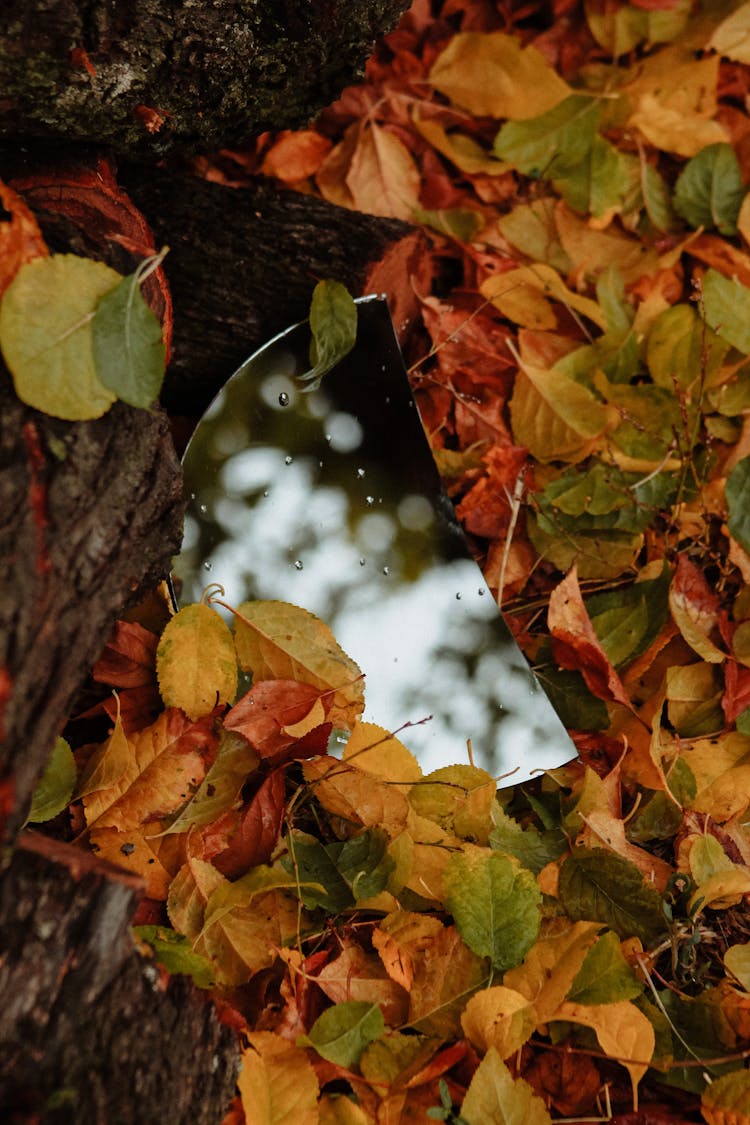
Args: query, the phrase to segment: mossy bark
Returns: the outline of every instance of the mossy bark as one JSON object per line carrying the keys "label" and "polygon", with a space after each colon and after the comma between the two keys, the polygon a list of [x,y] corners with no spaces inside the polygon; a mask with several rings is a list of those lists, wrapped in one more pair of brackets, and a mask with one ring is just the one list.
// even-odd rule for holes
{"label": "mossy bark", "polygon": [[232,146],[266,129],[300,126],[338,95],[343,86],[357,79],[377,37],[389,30],[408,5],[406,0],[210,0],[18,0],[3,0],[0,12],[0,134],[99,142],[121,152],[144,155]]}

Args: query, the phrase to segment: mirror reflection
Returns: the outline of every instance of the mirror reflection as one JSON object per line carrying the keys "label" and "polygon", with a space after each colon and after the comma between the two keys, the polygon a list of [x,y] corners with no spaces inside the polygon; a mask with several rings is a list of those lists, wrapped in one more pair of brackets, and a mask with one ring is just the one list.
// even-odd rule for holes
{"label": "mirror reflection", "polygon": [[269,343],[238,370],[204,415],[184,456],[185,484],[189,501],[183,552],[174,565],[182,604],[199,599],[206,584],[220,582],[232,606],[251,599],[276,599],[300,605],[323,619],[365,674],[366,719],[395,732],[417,756],[424,771],[468,760],[467,739],[476,764],[514,783],[576,756],[572,743],[513,640],[469,550],[443,489],[418,417],[385,302],[367,298],[359,303],[358,339],[354,350],[309,394],[297,379],[308,367],[309,329],[301,324]]}

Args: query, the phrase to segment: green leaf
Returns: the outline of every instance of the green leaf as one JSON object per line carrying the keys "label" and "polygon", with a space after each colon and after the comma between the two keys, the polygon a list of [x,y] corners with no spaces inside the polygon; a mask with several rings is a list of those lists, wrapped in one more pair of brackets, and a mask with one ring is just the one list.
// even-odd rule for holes
{"label": "green leaf", "polygon": [[335,1005],[323,1012],[314,1023],[308,1035],[298,1037],[297,1046],[311,1046],[326,1060],[341,1067],[350,1068],[358,1063],[359,1059],[367,1045],[381,1037],[385,1030],[385,1021],[381,1010],[377,1005],[362,1001],[346,1001]]}
{"label": "green leaf", "polygon": [[664,310],[655,320],[648,335],[646,358],[650,374],[656,384],[672,391],[677,386],[684,392],[700,379],[708,380],[719,370],[728,350],[728,343],[722,340],[702,322],[693,306],[681,303]]}
{"label": "green leaf", "polygon": [[543,198],[529,203],[518,204],[506,214],[499,217],[498,224],[504,238],[521,251],[534,262],[542,262],[554,267],[561,275],[566,275],[572,271],[572,264],[560,241],[554,216],[555,198]]}
{"label": "green leaf", "polygon": [[725,495],[729,514],[727,523],[730,533],[745,550],[750,552],[750,457],[746,457],[739,461],[728,477],[725,486]]}
{"label": "green leaf", "polygon": [[536,875],[549,863],[560,857],[566,849],[567,845],[565,834],[560,830],[554,830],[541,832],[533,826],[524,829],[498,805],[493,811],[495,826],[490,834],[489,843],[492,849],[500,853],[513,856],[526,868]]}
{"label": "green leaf", "polygon": [[237,691],[238,679],[234,640],[231,631],[219,614],[208,605],[200,603],[186,606],[169,621],[163,632],[157,649],[156,664],[160,692],[167,707],[180,707],[192,721],[209,713],[220,704],[233,701]]}
{"label": "green leaf", "polygon": [[38,258],[22,266],[7,289],[0,304],[0,349],[13,378],[16,394],[24,403],[52,416],[72,421],[98,418],[110,408],[117,396],[102,382],[94,360],[92,322],[99,300],[121,282],[121,275],[102,263],[71,255],[55,255],[45,258]]}
{"label": "green leaf", "polygon": [[654,166],[642,158],[641,162],[641,189],[647,215],[653,226],[660,232],[669,232],[675,227],[675,217],[671,201],[669,189],[663,177]]}
{"label": "green leaf", "polygon": [[318,388],[323,377],[352,350],[356,341],[357,329],[357,311],[355,303],[345,286],[333,280],[322,280],[316,285],[312,297],[309,320],[312,333],[309,358],[312,367],[299,378],[309,384],[304,390],[312,392]]}
{"label": "green leaf", "polygon": [[259,763],[259,756],[243,737],[222,728],[216,759],[196,792],[164,834],[185,832],[192,827],[201,827],[214,820],[236,802],[249,774],[253,772]]}
{"label": "green leaf", "polygon": [[286,840],[290,854],[282,858],[282,865],[289,874],[294,874],[299,881],[299,888],[295,885],[290,888],[298,894],[303,904],[310,909],[321,907],[331,914],[336,914],[354,905],[355,900],[352,890],[338,870],[329,851],[316,837],[295,830]]}
{"label": "green leaf", "polygon": [[750,290],[739,282],[726,278],[716,270],[709,269],[703,279],[702,302],[706,322],[719,336],[744,354],[750,354]]}
{"label": "green leaf", "polygon": [[665,388],[648,384],[631,385],[609,384],[606,388],[600,387],[609,402],[617,408],[623,419],[611,434],[612,440],[628,457],[654,462],[663,462],[674,441],[674,434],[682,424],[681,405],[673,391]]}
{"label": "green leaf", "polygon": [[641,204],[640,179],[640,164],[637,157],[621,152],[602,137],[595,135],[587,158],[564,173],[555,175],[553,185],[570,207],[581,213],[590,213],[597,218],[610,217],[614,214],[636,210]]}
{"label": "green leaf", "polygon": [[574,174],[578,165],[589,158],[596,134],[600,111],[598,99],[583,95],[571,95],[546,113],[529,119],[507,122],[501,129],[494,142],[494,150],[497,156],[510,162],[521,172],[533,178],[555,179]]}
{"label": "green leaf", "polygon": [[391,872],[395,869],[396,863],[388,851],[390,839],[384,829],[370,828],[345,842],[326,845],[326,849],[336,865],[337,870],[348,886],[355,901],[362,901],[373,897],[385,889]]}
{"label": "green leaf", "polygon": [[682,821],[682,810],[663,792],[657,791],[640,804],[634,816],[627,821],[626,828],[627,839],[632,843],[643,844],[655,840],[669,840],[676,836]]}
{"label": "green leaf", "polygon": [[534,667],[535,673],[563,725],[570,729],[585,731],[602,731],[608,728],[610,721],[606,705],[590,692],[580,672],[573,670],[563,670],[552,664],[545,664]]}
{"label": "green leaf", "polygon": [[714,1080],[703,1092],[701,1100],[701,1107],[707,1120],[714,1121],[721,1119],[727,1121],[745,1121],[750,1115],[750,1072],[744,1068],[739,1068]]}
{"label": "green leaf", "polygon": [[586,600],[586,607],[597,635],[607,656],[615,667],[619,669],[645,651],[658,635],[668,616],[670,572],[666,562],[658,578],[635,583],[631,586],[594,595]]}
{"label": "green leaf", "polygon": [[413,209],[413,221],[427,226],[439,233],[447,235],[462,243],[470,243],[485,224],[485,220],[479,212],[471,208],[458,208],[434,210],[427,210],[416,205]]}
{"label": "green leaf", "polygon": [[679,215],[693,228],[717,229],[722,235],[730,237],[737,233],[737,218],[745,193],[740,167],[732,145],[728,143],[718,143],[707,146],[689,160],[676,182],[674,194],[674,206]]}
{"label": "green leaf", "polygon": [[208,960],[193,951],[190,939],[168,927],[152,925],[142,925],[132,928],[135,936],[152,947],[157,961],[171,974],[181,974],[190,976],[197,987],[206,989],[212,987],[214,980],[213,970]]}
{"label": "green leaf", "polygon": [[452,855],[443,874],[447,906],[454,918],[460,934],[468,947],[479,956],[490,957],[494,968],[503,971],[519,964],[536,939],[539,929],[541,896],[532,873],[522,868],[510,857],[494,852],[488,855],[478,849]]}
{"label": "green leaf", "polygon": [[661,897],[654,888],[646,884],[639,869],[629,861],[604,849],[577,847],[562,865],[559,882],[559,898],[569,918],[573,921],[587,920],[603,922],[622,937],[636,936],[649,945],[666,930],[666,922],[661,907]]}
{"label": "green leaf", "polygon": [[582,1004],[604,1004],[633,999],[642,992],[642,987],[622,953],[619,939],[613,932],[607,932],[599,938],[594,946],[587,952],[584,962],[575,977],[567,996],[568,1000]]}
{"label": "green leaf", "polygon": [[122,279],[118,285],[99,300],[91,326],[94,362],[100,379],[119,399],[135,407],[149,408],[159,396],[164,376],[166,356],[160,323],[143,298],[140,287],[141,281],[154,259],[147,259],[134,273]]}
{"label": "green leaf", "polygon": [[27,821],[31,823],[43,823],[57,816],[70,802],[76,784],[76,764],[71,750],[64,738],[58,737],[43,773],[33,792],[31,804]]}

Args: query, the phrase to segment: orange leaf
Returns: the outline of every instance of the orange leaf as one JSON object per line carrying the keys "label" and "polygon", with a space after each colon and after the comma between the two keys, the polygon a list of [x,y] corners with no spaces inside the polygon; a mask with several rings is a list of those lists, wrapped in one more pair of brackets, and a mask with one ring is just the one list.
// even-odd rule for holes
{"label": "orange leaf", "polygon": [[264,175],[275,177],[285,183],[295,183],[315,174],[325,157],[332,148],[332,142],[314,130],[303,130],[297,132],[283,131],[277,135],[276,139],[265,155],[260,171]]}
{"label": "orange leaf", "polygon": [[5,211],[9,213],[11,219],[0,222],[0,296],[4,292],[17,273],[21,266],[38,257],[47,256],[49,252],[35,218],[24,201],[19,196],[0,180],[0,202]]}
{"label": "orange leaf", "polygon": [[372,214],[403,219],[409,221],[413,219],[413,209],[419,200],[420,173],[409,151],[398,137],[374,124],[360,132],[345,179],[356,209]]}
{"label": "orange leaf", "polygon": [[367,1001],[379,1005],[389,1026],[399,1026],[406,1020],[408,1012],[408,995],[404,988],[391,979],[379,958],[374,954],[368,953],[357,944],[345,943],[339,956],[322,968],[315,979],[322,991],[335,1003],[353,1000]]}
{"label": "orange leaf", "polygon": [[92,670],[92,679],[115,687],[130,688],[155,683],[155,665],[158,636],[135,622],[117,621],[113,633]]}
{"label": "orange leaf", "polygon": [[230,826],[230,834],[224,837],[225,847],[214,853],[208,846],[206,854],[216,868],[229,878],[233,879],[255,866],[267,863],[278,839],[284,814],[285,779],[283,770],[275,770],[263,783],[244,811],[239,814],[231,812],[221,817],[205,830],[204,839],[208,843],[209,839],[215,840],[222,827]]}
{"label": "orange leaf", "polygon": [[599,642],[585,607],[578,582],[575,566],[550,595],[548,615],[548,626],[553,637],[553,649],[556,660],[562,668],[580,671],[593,694],[602,699],[618,702],[632,710],[632,704],[618,675]]}

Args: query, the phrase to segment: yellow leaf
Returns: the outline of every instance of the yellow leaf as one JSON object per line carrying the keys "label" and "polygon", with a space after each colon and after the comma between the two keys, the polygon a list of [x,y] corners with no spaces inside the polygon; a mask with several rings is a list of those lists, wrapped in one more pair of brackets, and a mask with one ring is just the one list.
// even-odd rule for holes
{"label": "yellow leaf", "polygon": [[184,805],[201,782],[213,757],[217,741],[209,719],[205,718],[193,724],[176,708],[160,714],[154,724],[135,734],[128,740],[129,752],[125,772],[108,788],[91,793],[83,799],[86,821],[89,827],[139,828],[147,822],[154,822],[174,813]]}
{"label": "yellow leaf", "polygon": [[382,827],[393,839],[406,827],[409,808],[407,798],[399,787],[387,785],[353,765],[322,757],[305,762],[303,766],[303,774],[307,782],[311,784],[316,800],[333,815],[339,816],[353,823],[367,827]]}
{"label": "yellow leaf", "polygon": [[421,179],[419,171],[408,149],[396,135],[373,123],[362,127],[345,179],[356,208],[366,213],[412,221],[414,207],[418,205]]}
{"label": "yellow leaf", "polygon": [[123,831],[113,828],[93,829],[88,840],[100,859],[105,860],[139,875],[146,884],[145,894],[150,898],[161,901],[165,900],[172,880],[171,874],[161,863],[151,844],[139,830],[133,829]]}
{"label": "yellow leaf", "polygon": [[697,793],[690,806],[697,811],[706,813],[721,824],[737,813],[743,812],[750,802],[750,738],[738,732],[731,732],[715,738],[694,739],[690,746],[682,751],[681,756],[690,768],[697,782]]}
{"label": "yellow leaf", "polygon": [[271,967],[277,958],[279,949],[297,934],[299,921],[297,900],[282,890],[271,890],[253,896],[248,906],[234,906],[228,910],[217,912],[218,920],[205,926],[193,944],[195,951],[209,958],[213,963],[217,984],[235,988],[244,984],[256,973]]}
{"label": "yellow leaf", "polygon": [[[579,217],[564,203],[560,201],[555,208],[555,223],[562,248],[571,261],[573,270],[588,280],[595,280],[604,270],[612,268],[617,269],[626,285],[636,282],[640,277],[655,275],[660,269],[659,257],[653,247],[646,247],[641,239],[630,235],[612,225],[604,231],[592,228],[586,219]],[[589,305],[595,305],[600,319],[596,320],[580,306],[574,306],[603,328],[603,314],[594,301],[588,301]]]}
{"label": "yellow leaf", "polygon": [[463,32],[454,36],[432,66],[429,77],[430,83],[454,103],[477,115],[515,120],[538,116],[548,111],[573,92],[534,46],[522,47],[517,39],[504,33]]}
{"label": "yellow leaf", "polygon": [[461,1116],[473,1125],[550,1125],[550,1116],[541,1098],[534,1094],[531,1086],[522,1078],[514,1079],[497,1051],[491,1047],[475,1072],[462,1104]]}
{"label": "yellow leaf", "polygon": [[326,717],[324,707],[320,698],[315,701],[309,712],[300,720],[296,723],[281,727],[281,732],[285,735],[292,737],[299,740],[324,722]]}
{"label": "yellow leaf", "polygon": [[438,121],[419,118],[415,113],[413,123],[418,132],[439,152],[453,163],[459,170],[472,174],[482,173],[490,175],[502,175],[511,169],[511,164],[492,157],[477,142],[467,135],[459,133],[449,133]]}
{"label": "yellow leaf", "polygon": [[75,800],[93,793],[109,789],[120,781],[128,768],[131,758],[131,749],[120,718],[119,698],[117,704],[117,716],[113,730],[106,742],[92,755],[80,777],[74,795]]}
{"label": "yellow leaf", "polygon": [[363,678],[360,669],[341,649],[328,626],[303,608],[279,601],[255,601],[241,604],[235,622],[235,642],[238,660],[243,670],[252,672],[254,681],[285,679],[306,683],[334,696],[328,718],[351,729],[364,706]]}
{"label": "yellow leaf", "polygon": [[375,1125],[374,1119],[370,1116],[357,1104],[345,1095],[335,1095],[325,1094],[319,1100],[319,1125]]}
{"label": "yellow leaf", "polygon": [[740,903],[746,894],[750,894],[750,871],[734,865],[732,869],[712,875],[698,886],[689,901],[689,910],[710,907],[715,910],[727,909]]}
{"label": "yellow leaf", "polygon": [[404,783],[404,792],[408,792],[409,784],[422,778],[422,771],[417,760],[410,750],[399,740],[383,728],[374,724],[360,721],[355,725],[343,751],[342,760],[354,763],[358,769],[397,784]]}
{"label": "yellow leaf", "polygon": [[510,408],[513,437],[516,444],[526,446],[534,457],[543,462],[559,460],[575,463],[588,456],[608,427],[609,419],[606,407],[585,387],[554,367],[546,368],[523,362],[516,377]]}
{"label": "yellow leaf", "polygon": [[522,965],[505,973],[504,985],[526,997],[536,1007],[539,1023],[546,1023],[554,1012],[563,1001],[584,961],[588,951],[595,943],[602,928],[599,923],[584,921],[568,923],[561,933],[539,939],[529,951]]}
{"label": "yellow leaf", "polygon": [[440,767],[433,771],[412,787],[409,794],[409,802],[417,815],[432,821],[445,831],[483,845],[487,843],[492,826],[491,812],[496,798],[496,783],[494,778],[484,770],[470,765],[459,765]]}
{"label": "yellow leaf", "polygon": [[522,994],[504,986],[497,986],[480,991],[471,997],[461,1017],[461,1024],[466,1037],[484,1054],[491,1047],[495,1048],[502,1059],[507,1058],[525,1044],[540,1022],[535,1006]]}
{"label": "yellow leaf", "polygon": [[727,969],[740,983],[745,992],[750,993],[750,943],[730,945],[725,951],[723,959]]}
{"label": "yellow leaf", "polygon": [[167,912],[172,926],[192,940],[198,937],[203,928],[206,906],[211,895],[228,882],[212,864],[191,856],[180,870],[170,886],[167,901]]}
{"label": "yellow leaf", "polygon": [[620,1001],[599,1005],[584,1005],[567,1002],[562,1003],[552,1018],[556,1020],[566,1020],[593,1028],[603,1052],[617,1059],[628,1071],[633,1088],[636,1105],[638,1084],[648,1068],[653,1055],[655,1044],[655,1035],[653,1026],[647,1017],[630,1001]]}
{"label": "yellow leaf", "polygon": [[[547,329],[555,327],[556,319],[550,302],[555,301],[582,314],[602,329],[606,330],[606,321],[597,301],[582,296],[569,289],[554,268],[544,263],[536,263],[502,273],[492,275],[481,284],[480,292],[494,304],[504,315],[525,327],[533,329]],[[526,302],[532,302],[532,311],[529,315],[523,310]],[[543,321],[545,323],[527,323],[527,319]]]}
{"label": "yellow leaf", "polygon": [[156,663],[160,692],[167,707],[180,707],[193,721],[209,713],[218,705],[233,701],[237,691],[237,667],[231,631],[216,611],[204,604],[193,604],[181,609],[166,625],[158,645]]}
{"label": "yellow leaf", "polygon": [[242,1052],[242,1067],[237,1081],[247,1125],[319,1125],[318,1104],[319,1084],[313,1067],[304,1051],[275,1033],[267,1031],[247,1032],[248,1048]]}
{"label": "yellow leaf", "polygon": [[714,31],[707,45],[721,55],[734,61],[746,64],[750,63],[750,3],[745,3],[721,21]]}
{"label": "yellow leaf", "polygon": [[645,879],[660,891],[664,890],[673,872],[672,865],[647,851],[632,844],[627,840],[624,820],[603,809],[594,809],[585,816],[586,829],[577,842],[593,846],[604,844],[612,851],[633,863],[641,870]]}
{"label": "yellow leaf", "polygon": [[630,117],[629,124],[639,130],[646,140],[657,148],[689,158],[695,155],[708,145],[729,142],[730,138],[723,126],[716,121],[695,113],[686,113],[661,101],[651,94],[645,93],[639,98],[637,110]]}

